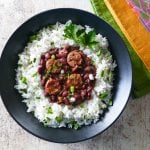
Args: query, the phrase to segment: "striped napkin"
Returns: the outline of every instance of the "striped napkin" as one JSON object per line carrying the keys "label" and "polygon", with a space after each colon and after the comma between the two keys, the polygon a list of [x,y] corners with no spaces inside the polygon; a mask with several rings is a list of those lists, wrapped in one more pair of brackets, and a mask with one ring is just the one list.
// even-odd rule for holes
{"label": "striped napkin", "polygon": [[[90,0],[93,7],[95,13],[111,25],[120,35],[124,41],[126,45],[127,46],[131,57],[133,69],[133,96],[134,94],[135,98],[140,97],[150,92],[150,73],[140,58],[135,51],[131,46],[129,42],[126,38],[126,33],[128,32],[124,32],[122,27],[120,30],[121,21],[120,22],[118,25],[114,19],[119,18],[117,17],[116,17],[118,13],[120,14],[119,17],[120,17],[124,16],[123,14],[127,12],[123,10],[125,9],[118,9],[121,3],[120,1],[122,1],[126,2],[126,0],[105,0],[105,1],[109,7],[110,10],[111,7],[111,13],[112,12],[116,12],[111,14],[104,2],[104,0]],[[117,5],[113,5],[114,1],[115,3]],[[132,41],[136,41],[136,37],[135,39]],[[127,27],[130,28],[130,25]],[[133,9],[131,8],[129,7],[129,9]],[[138,36],[138,32],[137,30],[137,34]],[[133,23],[128,22],[131,24]],[[113,6],[112,5],[114,6],[112,7],[109,6]],[[127,18],[129,17],[127,16],[126,16]],[[123,3],[126,4],[128,3]],[[122,12],[122,16],[121,14]]]}
{"label": "striped napkin", "polygon": [[[150,71],[150,32],[148,32],[139,19],[139,18],[135,12],[128,4],[126,0],[104,0],[105,3],[107,7],[113,16],[115,20],[123,32],[133,48],[146,66],[149,71]],[[119,5],[117,4],[120,3]],[[122,10],[124,11],[119,11]]]}

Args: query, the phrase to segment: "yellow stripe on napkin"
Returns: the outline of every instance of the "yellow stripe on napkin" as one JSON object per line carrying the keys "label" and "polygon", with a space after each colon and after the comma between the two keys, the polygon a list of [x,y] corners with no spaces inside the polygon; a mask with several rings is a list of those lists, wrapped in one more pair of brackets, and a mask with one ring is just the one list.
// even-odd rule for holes
{"label": "yellow stripe on napkin", "polygon": [[108,8],[112,14],[117,23],[123,32],[134,49],[143,62],[146,66],[149,71],[150,71],[150,32],[147,31],[140,21],[137,15],[127,2],[126,0],[105,0],[105,3]]}

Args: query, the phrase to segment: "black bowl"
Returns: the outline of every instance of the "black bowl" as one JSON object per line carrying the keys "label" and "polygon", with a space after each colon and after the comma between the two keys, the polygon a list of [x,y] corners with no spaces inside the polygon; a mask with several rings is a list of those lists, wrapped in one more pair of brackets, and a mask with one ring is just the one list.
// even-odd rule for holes
{"label": "black bowl", "polygon": [[[52,142],[63,143],[70,143],[82,141],[93,137],[101,133],[113,124],[120,115],[127,103],[130,94],[132,81],[132,73],[131,62],[128,53],[128,51],[124,44],[122,40],[112,27],[109,26],[106,22],[92,14],[81,10],[68,8],[61,8],[47,11],[39,14],[33,17],[21,25],[13,34],[8,41],[3,51],[0,61],[0,92],[5,106],[10,114],[15,120],[21,126],[26,130],[36,136],[41,138]],[[113,95],[113,99],[114,103],[105,114],[103,119],[96,123],[89,126],[85,126],[78,130],[63,128],[58,129],[50,128],[46,128],[40,123],[38,121],[31,113],[26,113],[27,108],[26,108],[25,104],[21,102],[22,98],[14,88],[15,82],[15,69],[17,66],[18,57],[18,53],[22,52],[27,42],[29,35],[35,32],[44,26],[58,22],[64,23],[69,20],[73,20],[73,23],[84,25],[88,25],[95,28],[96,32],[100,33],[108,38],[110,47],[112,54],[118,65],[116,71],[114,86]]]}

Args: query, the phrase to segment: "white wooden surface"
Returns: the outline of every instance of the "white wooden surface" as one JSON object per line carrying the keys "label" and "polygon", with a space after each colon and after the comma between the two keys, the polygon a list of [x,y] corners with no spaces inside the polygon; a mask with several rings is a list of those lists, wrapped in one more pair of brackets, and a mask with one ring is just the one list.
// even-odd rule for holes
{"label": "white wooden surface", "polygon": [[[10,116],[7,112],[0,98],[0,150],[61,150],[150,150],[150,94],[148,95],[136,100],[130,100],[125,110],[121,116],[114,125],[102,134],[94,138],[94,139],[79,143],[73,144],[59,144],[48,142],[42,140],[37,138],[23,130]],[[28,18],[42,11],[54,8],[63,7],[70,7],[83,9],[92,12],[92,9],[89,0],[0,0],[0,54],[6,42],[15,29]]]}

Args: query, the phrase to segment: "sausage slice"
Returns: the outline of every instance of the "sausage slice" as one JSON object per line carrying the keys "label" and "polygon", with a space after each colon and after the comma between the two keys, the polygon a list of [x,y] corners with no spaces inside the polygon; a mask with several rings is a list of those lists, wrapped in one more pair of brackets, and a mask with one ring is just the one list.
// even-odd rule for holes
{"label": "sausage slice", "polygon": [[80,74],[72,74],[68,77],[67,82],[67,86],[69,87],[70,86],[74,86],[76,88],[80,88],[83,82]]}
{"label": "sausage slice", "polygon": [[78,66],[81,65],[82,61],[82,58],[80,53],[76,50],[72,51],[68,54],[67,59],[67,63],[72,67]]}
{"label": "sausage slice", "polygon": [[46,65],[46,69],[51,72],[54,73],[58,73],[61,68],[62,64],[62,63],[57,60],[53,59],[49,59],[48,61],[47,59]]}
{"label": "sausage slice", "polygon": [[49,95],[53,95],[58,94],[61,90],[61,86],[58,80],[50,78],[49,78],[46,83],[45,86],[45,90]]}

